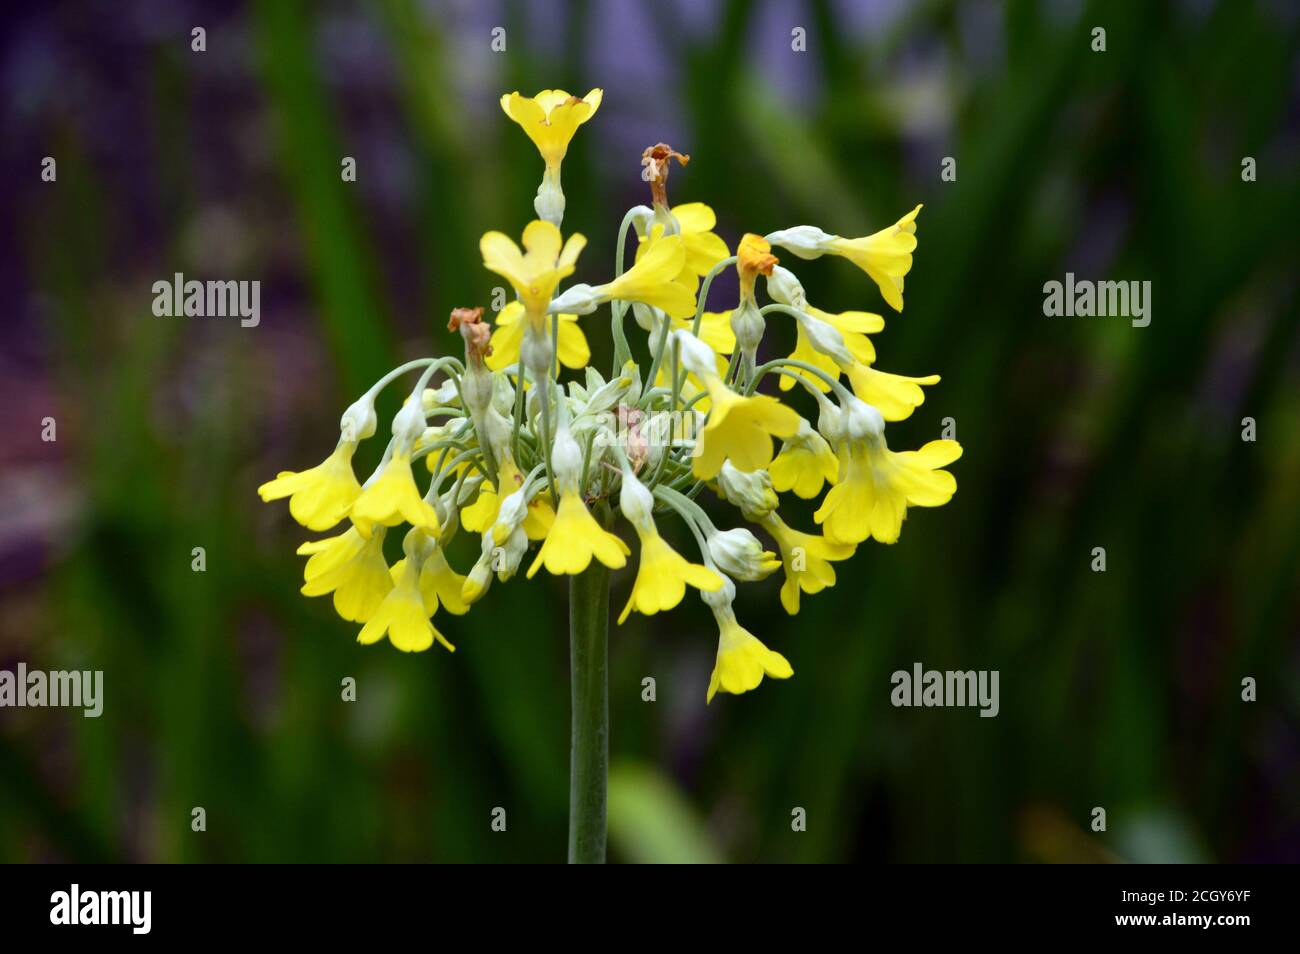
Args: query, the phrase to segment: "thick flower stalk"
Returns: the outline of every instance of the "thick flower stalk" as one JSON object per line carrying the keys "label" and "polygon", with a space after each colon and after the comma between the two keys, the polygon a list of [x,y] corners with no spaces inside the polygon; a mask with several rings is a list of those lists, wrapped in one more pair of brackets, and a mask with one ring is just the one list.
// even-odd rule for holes
{"label": "thick flower stalk", "polygon": [[[564,231],[560,167],[573,135],[601,106],[600,89],[579,98],[552,89],[531,97],[505,95],[501,107],[536,143],[544,164],[533,220],[482,235],[483,267],[508,281],[517,297],[489,323],[478,308],[456,308],[449,327],[462,339],[454,354],[413,360],[384,376],[343,413],[337,445],[320,465],[298,473],[286,472],[258,488],[263,500],[288,498],[291,516],[309,530],[332,535],[305,544],[304,595],[332,597],[339,616],[358,625],[362,644],[387,640],[401,651],[453,648],[446,632],[468,634],[473,606],[520,573],[574,577],[574,646],[588,668],[575,673],[575,860],[603,857],[603,768],[604,731],[578,733],[578,715],[599,721],[604,710],[604,614],[587,605],[597,591],[607,606],[611,570],[620,622],[670,611],[695,590],[718,620],[718,651],[705,696],[752,691],[764,678],[789,679],[795,667],[740,623],[733,608],[737,586],[784,576],[770,591],[788,613],[836,582],[835,567],[867,540],[896,543],[910,507],[940,507],[955,493],[955,479],[945,468],[962,453],[956,441],[935,440],[914,451],[894,451],[886,441],[886,424],[912,415],[939,376],[906,376],[879,370],[874,340],[885,321],[875,312],[825,310],[809,301],[797,276],[780,258],[842,257],[866,272],[888,305],[901,312],[903,285],[915,249],[918,206],[891,226],[862,238],[842,238],[807,225],[742,236],[734,255],[715,231],[715,213],[702,202],[668,203],[668,169],[689,159],[660,142],[640,160],[651,200],[624,215],[607,281],[561,287],[576,269],[587,239]],[[414,376],[372,474],[358,482],[352,465],[360,444],[377,434],[376,397]],[[605,374],[590,364],[593,314],[606,307],[615,361]],[[738,271],[740,297],[728,311],[704,311],[713,278],[731,267]],[[768,325],[793,321],[796,347],[787,358],[765,354]],[[455,537],[473,536],[478,559],[458,573],[446,555]],[[779,514],[783,494],[819,502],[810,522]],[[722,529],[701,505],[705,488],[733,509]],[[598,670],[599,702],[583,689]],[[629,232],[635,237],[635,257],[625,262]],[[600,824],[580,804],[600,805]],[[592,753],[578,773],[579,749]]]}

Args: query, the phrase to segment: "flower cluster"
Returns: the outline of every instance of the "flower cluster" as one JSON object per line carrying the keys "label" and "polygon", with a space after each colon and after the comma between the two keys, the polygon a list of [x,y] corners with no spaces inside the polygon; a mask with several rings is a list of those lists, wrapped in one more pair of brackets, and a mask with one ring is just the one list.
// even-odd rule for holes
{"label": "flower cluster", "polygon": [[[530,98],[512,92],[500,105],[536,144],[546,164],[532,220],[517,243],[503,232],[487,232],[479,243],[485,268],[507,280],[518,296],[488,323],[479,308],[453,310],[449,329],[461,336],[464,355],[424,358],[393,369],[343,413],[337,447],[322,464],[302,472],[284,472],[258,489],[263,500],[288,498],[291,515],[309,530],[335,533],[302,545],[306,596],[331,595],[339,616],[359,624],[362,644],[387,639],[404,652],[452,645],[433,622],[439,611],[464,615],[493,585],[515,576],[536,543],[525,573],[581,574],[595,561],[615,570],[627,565],[633,550],[616,531],[620,515],[639,542],[636,575],[618,620],[670,610],[694,587],[717,619],[721,639],[707,694],[753,690],[765,676],[789,678],[792,666],[739,623],[733,610],[736,584],[783,573],[780,601],[789,614],[798,613],[801,597],[835,584],[835,567],[868,539],[895,543],[909,507],[939,507],[955,493],[955,478],[943,468],[961,455],[956,441],[935,440],[915,451],[893,452],[885,441],[885,423],[909,417],[939,377],[906,377],[877,369],[872,335],[884,329],[882,316],[864,311],[827,312],[810,302],[796,275],[780,263],[774,248],[800,259],[841,256],[868,274],[892,309],[902,311],[904,278],[911,267],[919,206],[884,230],[850,240],[808,225],[743,237],[734,254],[716,233],[714,212],[702,202],[668,206],[667,183],[670,165],[689,159],[662,143],[645,150],[642,177],[651,185],[651,205],[629,209],[618,234],[613,277],[602,285],[563,285],[586,245],[585,237],[561,232],[564,203],[560,171],[571,138],[601,105],[600,89],[580,98],[552,89]],[[391,436],[377,469],[361,484],[351,461],[359,443],[377,433],[375,398],[401,376],[419,375],[391,426]],[[608,376],[589,365],[590,350],[579,320],[608,304],[615,361]],[[774,542],[772,551],[747,527],[718,528],[697,499],[707,486]],[[732,266],[739,273],[739,302],[728,312],[703,311],[711,281]],[[759,354],[768,321],[794,321],[796,346],[789,356],[762,361]],[[777,512],[781,493],[816,499],[815,529],[795,529]],[[477,535],[480,556],[463,576],[446,559],[447,545],[458,533]],[[759,387],[770,377],[780,392],[805,391],[817,423]],[[679,518],[689,532],[692,555],[680,553],[660,531],[668,518]],[[390,530],[405,525],[401,557],[390,567],[383,545]],[[625,326],[629,312],[640,331],[648,364],[639,363]],[[633,231],[638,245],[629,268],[623,252]],[[758,302],[759,277],[770,303]]]}

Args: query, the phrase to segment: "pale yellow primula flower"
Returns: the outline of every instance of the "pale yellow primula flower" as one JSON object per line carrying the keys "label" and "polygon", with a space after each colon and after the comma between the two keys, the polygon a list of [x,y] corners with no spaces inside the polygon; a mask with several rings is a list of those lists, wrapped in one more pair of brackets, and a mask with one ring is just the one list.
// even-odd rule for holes
{"label": "pale yellow primula flower", "polygon": [[771,463],[769,470],[774,489],[782,493],[792,491],[801,499],[814,499],[820,492],[825,483],[835,484],[838,472],[838,458],[826,440],[805,421],[801,420],[798,433],[786,439],[781,451]]}
{"label": "pale yellow primula flower", "polygon": [[848,259],[864,271],[876,283],[887,303],[897,311],[903,311],[904,278],[912,267],[912,254],[917,246],[915,219],[922,207],[919,203],[914,209],[891,226],[865,237],[847,239],[837,236],[829,242],[829,251]]}
{"label": "pale yellow primula flower", "polygon": [[[699,280],[730,254],[726,242],[712,231],[716,226],[716,215],[709,206],[701,202],[693,202],[672,207],[671,214],[677,220],[686,254],[681,269],[672,279],[694,293],[699,285]],[[651,237],[640,236],[636,255],[638,262],[649,248]]]}
{"label": "pale yellow primula flower", "polygon": [[728,579],[720,592],[703,595],[704,600],[711,608],[719,627],[719,645],[706,696],[706,704],[711,702],[718,691],[739,695],[756,688],[765,676],[785,680],[793,675],[793,669],[782,655],[770,649],[738,622],[731,604],[736,590]]}
{"label": "pale yellow primula flower", "polygon": [[941,468],[961,457],[962,447],[953,440],[932,440],[917,451],[891,452],[881,439],[844,442],[839,449],[840,469],[837,483],[827,494],[814,516],[815,523],[824,526],[826,538],[833,543],[857,544],[870,537],[881,543],[897,543],[908,506],[937,507],[947,503],[956,491],[955,477]]}
{"label": "pale yellow primula flower", "polygon": [[597,112],[603,97],[603,89],[593,89],[582,99],[561,90],[544,90],[531,97],[522,96],[518,91],[501,96],[500,104],[506,115],[521,127],[537,147],[547,167],[554,168],[559,166],[578,127],[589,120]]}
{"label": "pale yellow primula flower", "polygon": [[304,569],[304,584],[300,592],[309,597],[333,594],[334,609],[343,619],[356,622],[366,622],[376,611],[394,585],[382,549],[386,528],[380,527],[367,537],[362,535],[355,526],[329,539],[304,543],[297,552],[310,556]]}
{"label": "pale yellow primula flower", "polygon": [[578,256],[586,243],[586,238],[576,232],[565,242],[558,227],[546,221],[534,220],[526,226],[522,236],[523,250],[508,236],[498,231],[489,231],[480,239],[480,248],[485,268],[505,278],[511,284],[522,303],[529,320],[539,331],[543,330],[546,310],[559,283],[573,273]]}
{"label": "pale yellow primula flower", "polygon": [[302,472],[281,471],[275,479],[258,486],[258,493],[264,502],[290,497],[290,514],[298,523],[313,531],[329,530],[345,517],[362,490],[352,470],[351,460],[357,445],[355,441],[340,440],[333,453],[318,466]]}
{"label": "pale yellow primula flower", "polygon": [[436,535],[440,529],[436,511],[421,495],[415,483],[411,467],[410,449],[394,451],[390,458],[382,465],[379,474],[362,491],[351,508],[351,517],[363,534],[368,534],[372,525],[394,526],[405,521],[428,530]]}
{"label": "pale yellow primula flower", "polygon": [[660,535],[652,523],[646,527],[636,526],[641,546],[638,570],[630,596],[618,619],[619,624],[624,623],[633,610],[648,616],[676,607],[684,597],[687,584],[707,593],[721,589],[724,581],[716,572],[703,565],[692,563],[676,552]]}
{"label": "pale yellow primula flower", "polygon": [[614,300],[637,301],[659,308],[673,318],[693,317],[696,310],[696,300],[693,287],[689,289],[676,281],[687,260],[686,246],[681,236],[660,234],[657,228],[645,253],[639,256],[635,264],[616,279],[594,290],[600,300]]}
{"label": "pale yellow primula flower", "polygon": [[741,395],[729,388],[716,373],[703,375],[703,383],[709,395],[709,417],[701,434],[692,465],[695,477],[707,481],[717,475],[724,460],[730,459],[737,469],[748,472],[766,468],[773,459],[773,437],[788,438],[797,433],[800,419],[797,413],[771,396],[760,394],[748,396]]}
{"label": "pale yellow primula flower", "polygon": [[364,645],[373,644],[387,636],[394,647],[404,652],[419,652],[429,649],[435,641],[442,643],[451,652],[455,648],[432,624],[421,582],[422,571],[432,542],[419,528],[412,528],[404,542],[405,558],[394,585],[385,596],[379,606],[366,622],[358,636],[358,642]]}
{"label": "pale yellow primula flower", "polygon": [[851,544],[833,543],[819,534],[811,534],[791,529],[774,510],[765,518],[763,525],[777,541],[786,578],[780,593],[782,605],[789,615],[795,615],[799,612],[801,592],[813,595],[836,583],[836,574],[830,562],[845,560],[853,556],[857,546]]}
{"label": "pale yellow primula flower", "polygon": [[587,569],[594,558],[611,569],[618,569],[624,566],[630,550],[618,536],[604,529],[590,513],[576,489],[561,490],[560,501],[555,518],[535,559],[527,572],[527,577],[531,579],[542,566],[554,575],[577,574]]}

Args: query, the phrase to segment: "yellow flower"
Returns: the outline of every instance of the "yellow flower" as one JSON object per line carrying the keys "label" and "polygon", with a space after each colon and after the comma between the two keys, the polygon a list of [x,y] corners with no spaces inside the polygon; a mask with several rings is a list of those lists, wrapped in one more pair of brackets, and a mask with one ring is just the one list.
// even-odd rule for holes
{"label": "yellow flower", "polygon": [[522,238],[524,252],[506,235],[497,231],[486,232],[480,240],[480,250],[487,269],[507,279],[518,295],[531,322],[541,330],[541,324],[554,292],[560,281],[573,273],[577,258],[586,243],[586,238],[576,232],[564,243],[559,228],[547,221],[535,220],[526,225]]}
{"label": "yellow flower", "polygon": [[841,444],[839,479],[814,515],[815,522],[825,527],[826,538],[833,543],[857,544],[870,537],[882,543],[891,544],[897,541],[908,506],[938,507],[948,502],[957,488],[955,479],[949,472],[939,469],[961,457],[961,446],[952,440],[932,440],[917,451],[896,453],[888,450],[881,439],[878,444],[866,441]]}
{"label": "yellow flower", "polygon": [[925,395],[920,385],[932,385],[941,381],[938,374],[921,377],[910,377],[880,371],[868,365],[857,362],[842,368],[848,377],[855,396],[878,409],[885,421],[900,421],[910,416],[915,408],[923,403]]}
{"label": "yellow flower", "polygon": [[618,620],[621,625],[634,610],[648,616],[677,606],[684,596],[687,583],[703,591],[713,592],[722,588],[723,580],[716,572],[702,565],[691,563],[679,554],[662,538],[652,524],[648,528],[636,527],[641,544],[641,556],[637,574],[631,594]]}
{"label": "yellow flower", "polygon": [[411,468],[409,450],[395,452],[382,466],[379,475],[364,489],[353,504],[351,515],[354,522],[363,533],[369,533],[372,525],[394,526],[404,521],[437,535],[440,529],[437,514],[432,505],[425,501],[416,486]]}
{"label": "yellow flower", "polygon": [[868,236],[849,240],[837,236],[829,241],[830,251],[848,259],[868,274],[878,286],[887,303],[897,311],[903,311],[904,277],[912,267],[912,253],[917,246],[915,218],[923,206],[919,205],[893,225]]}
{"label": "yellow flower", "polygon": [[756,637],[740,625],[729,605],[723,610],[714,609],[720,628],[719,646],[707,693],[706,704],[710,702],[718,691],[740,694],[758,687],[765,675],[780,679],[790,678],[793,674],[792,667],[782,655],[769,649]]}
{"label": "yellow flower", "polygon": [[317,466],[302,472],[280,472],[274,480],[261,484],[257,491],[264,502],[290,497],[290,513],[297,522],[313,531],[324,531],[334,526],[344,517],[360,493],[361,488],[353,473],[351,460],[357,445],[354,441],[340,440],[332,454]]}
{"label": "yellow flower", "polygon": [[772,511],[763,524],[778,542],[785,574],[785,581],[780,592],[781,602],[788,614],[795,615],[800,611],[800,591],[813,595],[836,583],[836,575],[830,562],[848,559],[854,554],[856,547],[851,544],[833,543],[818,534],[810,534],[795,530],[786,525],[776,513]]}
{"label": "yellow flower", "polygon": [[[716,226],[716,215],[708,205],[698,202],[677,205],[671,211],[680,228],[680,233],[686,253],[682,268],[673,279],[693,293],[698,289],[699,280],[730,254],[726,242],[712,231]],[[641,236],[635,258],[639,261],[648,249],[651,239]]]}
{"label": "yellow flower", "polygon": [[742,396],[727,386],[717,374],[709,374],[704,382],[709,394],[710,408],[708,420],[700,436],[693,462],[693,471],[697,478],[707,480],[715,477],[728,457],[739,470],[749,472],[767,467],[773,458],[773,436],[787,438],[798,432],[800,419],[798,414],[769,395]]}
{"label": "yellow flower", "polygon": [[[436,639],[452,652],[454,648],[432,624],[420,582],[424,560],[420,549],[428,546],[426,542],[419,548],[412,548],[409,534],[406,549],[407,555],[396,583],[386,595],[378,608],[365,624],[358,636],[358,642],[367,645],[380,641],[386,634],[394,647],[405,652],[417,652],[429,649]],[[412,529],[411,534],[417,534],[422,531]]]}
{"label": "yellow flower", "polygon": [[333,606],[343,619],[355,622],[366,622],[376,611],[394,585],[383,554],[382,545],[386,530],[382,526],[367,539],[353,526],[346,531],[326,540],[308,542],[299,548],[299,553],[310,557],[304,570],[305,582],[300,592],[309,597],[320,596],[333,592]]}
{"label": "yellow flower", "polygon": [[503,111],[526,132],[537,147],[548,167],[558,166],[565,156],[568,146],[578,127],[593,116],[601,104],[603,91],[597,87],[580,99],[562,90],[543,90],[533,97],[525,97],[516,91],[502,96],[500,102]]}
{"label": "yellow flower", "polygon": [[[876,360],[875,347],[866,334],[880,332],[884,327],[883,317],[873,313],[856,311],[834,314],[806,305],[803,310],[812,317],[826,322],[836,328],[842,335],[846,349],[858,361],[868,365]],[[788,358],[814,365],[833,379],[839,379],[841,370],[832,357],[814,349],[801,321],[796,323],[797,345]],[[831,388],[825,381],[796,367],[790,367],[790,371],[804,379],[824,393]],[[795,386],[795,378],[784,374],[780,376],[780,389],[789,390]]]}
{"label": "yellow flower", "polygon": [[[473,504],[462,508],[460,512],[461,524],[469,531],[481,534],[496,523],[502,500],[491,482],[483,481],[478,497]],[[555,518],[555,513],[547,494],[538,494],[529,503],[529,511],[522,526],[530,540],[541,540],[546,537]],[[523,475],[510,455],[506,454],[498,469],[498,475],[508,495],[519,489],[523,482]]]}
{"label": "yellow flower", "polygon": [[[524,334],[527,323],[519,320],[525,314],[522,302],[516,301],[507,304],[496,317],[495,326],[491,339],[491,352],[484,361],[490,370],[499,370],[519,361]],[[577,315],[560,313],[557,350],[560,363],[566,367],[577,369],[585,367],[590,359],[589,345],[583,332],[577,323]]]}
{"label": "yellow flower", "polygon": [[[435,544],[420,569],[419,586],[423,598],[426,616],[433,616],[440,606],[455,615],[463,615],[470,607],[461,596],[466,577],[457,573],[450,567],[442,547]],[[394,583],[398,583],[405,571],[407,561],[405,557],[392,566],[391,573]]]}
{"label": "yellow flower", "polygon": [[645,252],[639,255],[634,265],[617,278],[594,290],[599,298],[638,301],[661,309],[673,318],[693,317],[696,310],[694,287],[688,288],[674,281],[686,266],[687,252],[682,236],[676,235],[662,236],[662,227],[655,227]]}
{"label": "yellow flower", "polygon": [[805,421],[801,420],[798,432],[784,443],[782,450],[772,462],[769,469],[774,489],[780,492],[792,491],[801,498],[810,500],[819,494],[824,483],[835,484],[838,472],[838,459],[824,438]]}
{"label": "yellow flower", "polygon": [[[735,335],[730,322],[731,310],[721,312],[703,312],[698,338],[712,349],[716,354],[729,356],[735,349]],[[685,318],[672,318],[672,328],[688,331],[694,331],[694,315]],[[725,361],[722,366],[725,370]]]}
{"label": "yellow flower", "polygon": [[527,574],[531,579],[543,564],[549,572],[556,575],[581,573],[589,566],[593,557],[611,569],[623,568],[630,550],[619,537],[605,530],[589,512],[576,489],[566,489],[561,492],[559,507],[549,532]]}

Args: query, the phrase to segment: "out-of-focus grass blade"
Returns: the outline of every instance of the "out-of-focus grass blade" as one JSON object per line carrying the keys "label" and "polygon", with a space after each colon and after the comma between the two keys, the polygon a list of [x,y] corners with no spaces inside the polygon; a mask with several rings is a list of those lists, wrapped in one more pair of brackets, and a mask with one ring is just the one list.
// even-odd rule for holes
{"label": "out-of-focus grass blade", "polygon": [[624,860],[639,863],[721,863],[723,859],[700,818],[696,816],[687,799],[675,784],[653,767],[637,763],[622,763],[611,766],[609,777],[608,822],[611,845]]}

